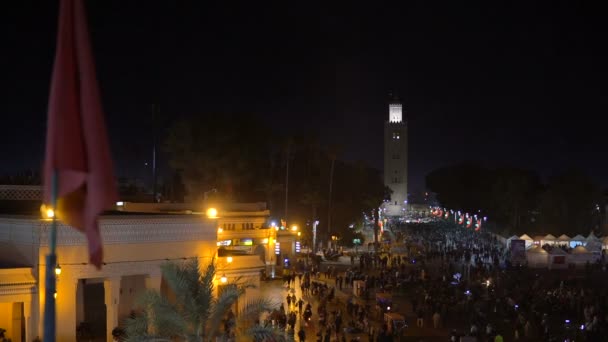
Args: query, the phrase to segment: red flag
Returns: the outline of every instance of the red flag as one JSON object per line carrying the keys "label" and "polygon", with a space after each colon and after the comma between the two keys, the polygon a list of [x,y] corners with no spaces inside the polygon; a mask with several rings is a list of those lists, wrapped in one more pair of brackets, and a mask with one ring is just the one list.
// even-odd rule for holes
{"label": "red flag", "polygon": [[92,55],[90,45],[84,6],[81,0],[62,0],[60,6],[58,35],[55,60],[52,77],[49,102],[44,171],[44,198],[46,203],[50,203],[52,175],[56,172],[58,183],[58,193],[59,201],[56,210],[59,219],[85,233],[88,241],[90,262],[100,268],[103,260],[102,242],[97,221],[99,214],[111,206],[117,199],[113,173],[113,169]]}

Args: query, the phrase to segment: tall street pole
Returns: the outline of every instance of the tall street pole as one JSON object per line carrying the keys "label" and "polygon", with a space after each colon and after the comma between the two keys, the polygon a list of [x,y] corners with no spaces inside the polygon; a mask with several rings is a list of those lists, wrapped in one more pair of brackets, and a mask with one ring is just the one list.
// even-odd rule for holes
{"label": "tall street pole", "polygon": [[291,141],[289,141],[287,145],[286,158],[286,170],[285,191],[285,211],[284,218],[287,223],[288,207],[288,196],[289,176],[289,167],[290,151]]}
{"label": "tall street pole", "polygon": [[327,229],[328,233],[328,246],[331,247],[331,227],[332,205],[332,196],[333,184],[333,180],[335,161],[336,157],[334,156],[333,156],[330,169],[329,193],[328,196],[328,225]]}

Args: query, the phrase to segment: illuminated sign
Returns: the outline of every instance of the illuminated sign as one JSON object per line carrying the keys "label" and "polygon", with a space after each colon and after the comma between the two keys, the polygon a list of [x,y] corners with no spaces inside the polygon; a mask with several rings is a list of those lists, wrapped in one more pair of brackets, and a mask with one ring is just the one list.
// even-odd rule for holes
{"label": "illuminated sign", "polygon": [[218,246],[230,246],[232,242],[232,240],[223,240],[218,242]]}
{"label": "illuminated sign", "polygon": [[251,239],[241,239],[241,244],[247,246],[252,246],[253,244],[253,240]]}
{"label": "illuminated sign", "polygon": [[275,254],[278,255],[280,254],[280,244],[281,243],[277,242],[275,244]]}
{"label": "illuminated sign", "polygon": [[296,241],[295,244],[295,249],[296,253],[300,253],[301,249],[301,246],[299,241]]}

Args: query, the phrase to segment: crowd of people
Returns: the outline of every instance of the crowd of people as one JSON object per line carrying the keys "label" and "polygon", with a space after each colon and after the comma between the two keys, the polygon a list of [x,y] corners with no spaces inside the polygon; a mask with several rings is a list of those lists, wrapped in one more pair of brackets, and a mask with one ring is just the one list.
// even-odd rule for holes
{"label": "crowd of people", "polygon": [[[387,243],[359,254],[343,267],[312,264],[305,266],[299,273],[286,277],[287,308],[281,307],[272,314],[270,320],[292,332],[301,341],[347,341],[349,336],[365,336],[368,341],[393,341],[396,332],[382,315],[383,311],[369,304],[378,292],[398,296],[408,305],[394,305],[391,311],[415,318],[416,326],[421,329],[434,329],[451,341],[598,341],[608,333],[608,289],[604,288],[605,267],[579,269],[550,270],[511,266],[507,247],[491,233],[475,231],[438,218],[430,222],[391,225],[385,232]],[[294,287],[300,286],[302,298],[296,298]],[[337,291],[341,293],[345,301],[336,300]],[[306,336],[307,331],[315,331],[315,337]],[[298,316],[301,324],[295,325]]]}

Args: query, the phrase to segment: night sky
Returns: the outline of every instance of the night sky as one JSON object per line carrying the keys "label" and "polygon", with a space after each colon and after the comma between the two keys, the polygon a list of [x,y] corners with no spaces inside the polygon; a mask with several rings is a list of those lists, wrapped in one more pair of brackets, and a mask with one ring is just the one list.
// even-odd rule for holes
{"label": "night sky", "polygon": [[[552,1],[536,6],[529,1],[501,6],[492,1],[481,2],[484,7],[465,6],[463,2],[402,1],[397,5],[371,1],[330,7],[307,1],[286,1],[267,7],[256,1],[86,1],[98,74],[118,175],[137,177],[145,172],[151,149],[150,104],[159,102],[163,115],[171,120],[182,117],[234,113],[253,113],[278,132],[312,131],[326,143],[340,143],[345,149],[343,157],[350,160],[362,159],[381,169],[382,165],[383,122],[388,119],[387,94],[392,90],[402,98],[410,132],[410,184],[413,189],[422,188],[425,174],[438,167],[464,160],[479,160],[494,165],[510,165],[536,169],[545,177],[571,166],[579,166],[604,187],[608,186],[608,154],[606,150],[608,91],[607,25],[605,11],[580,2]],[[12,1],[0,11],[0,27],[3,45],[0,62],[2,68],[0,108],[3,129],[0,138],[0,175],[40,167],[42,159],[48,94],[56,37],[57,1]]]}

